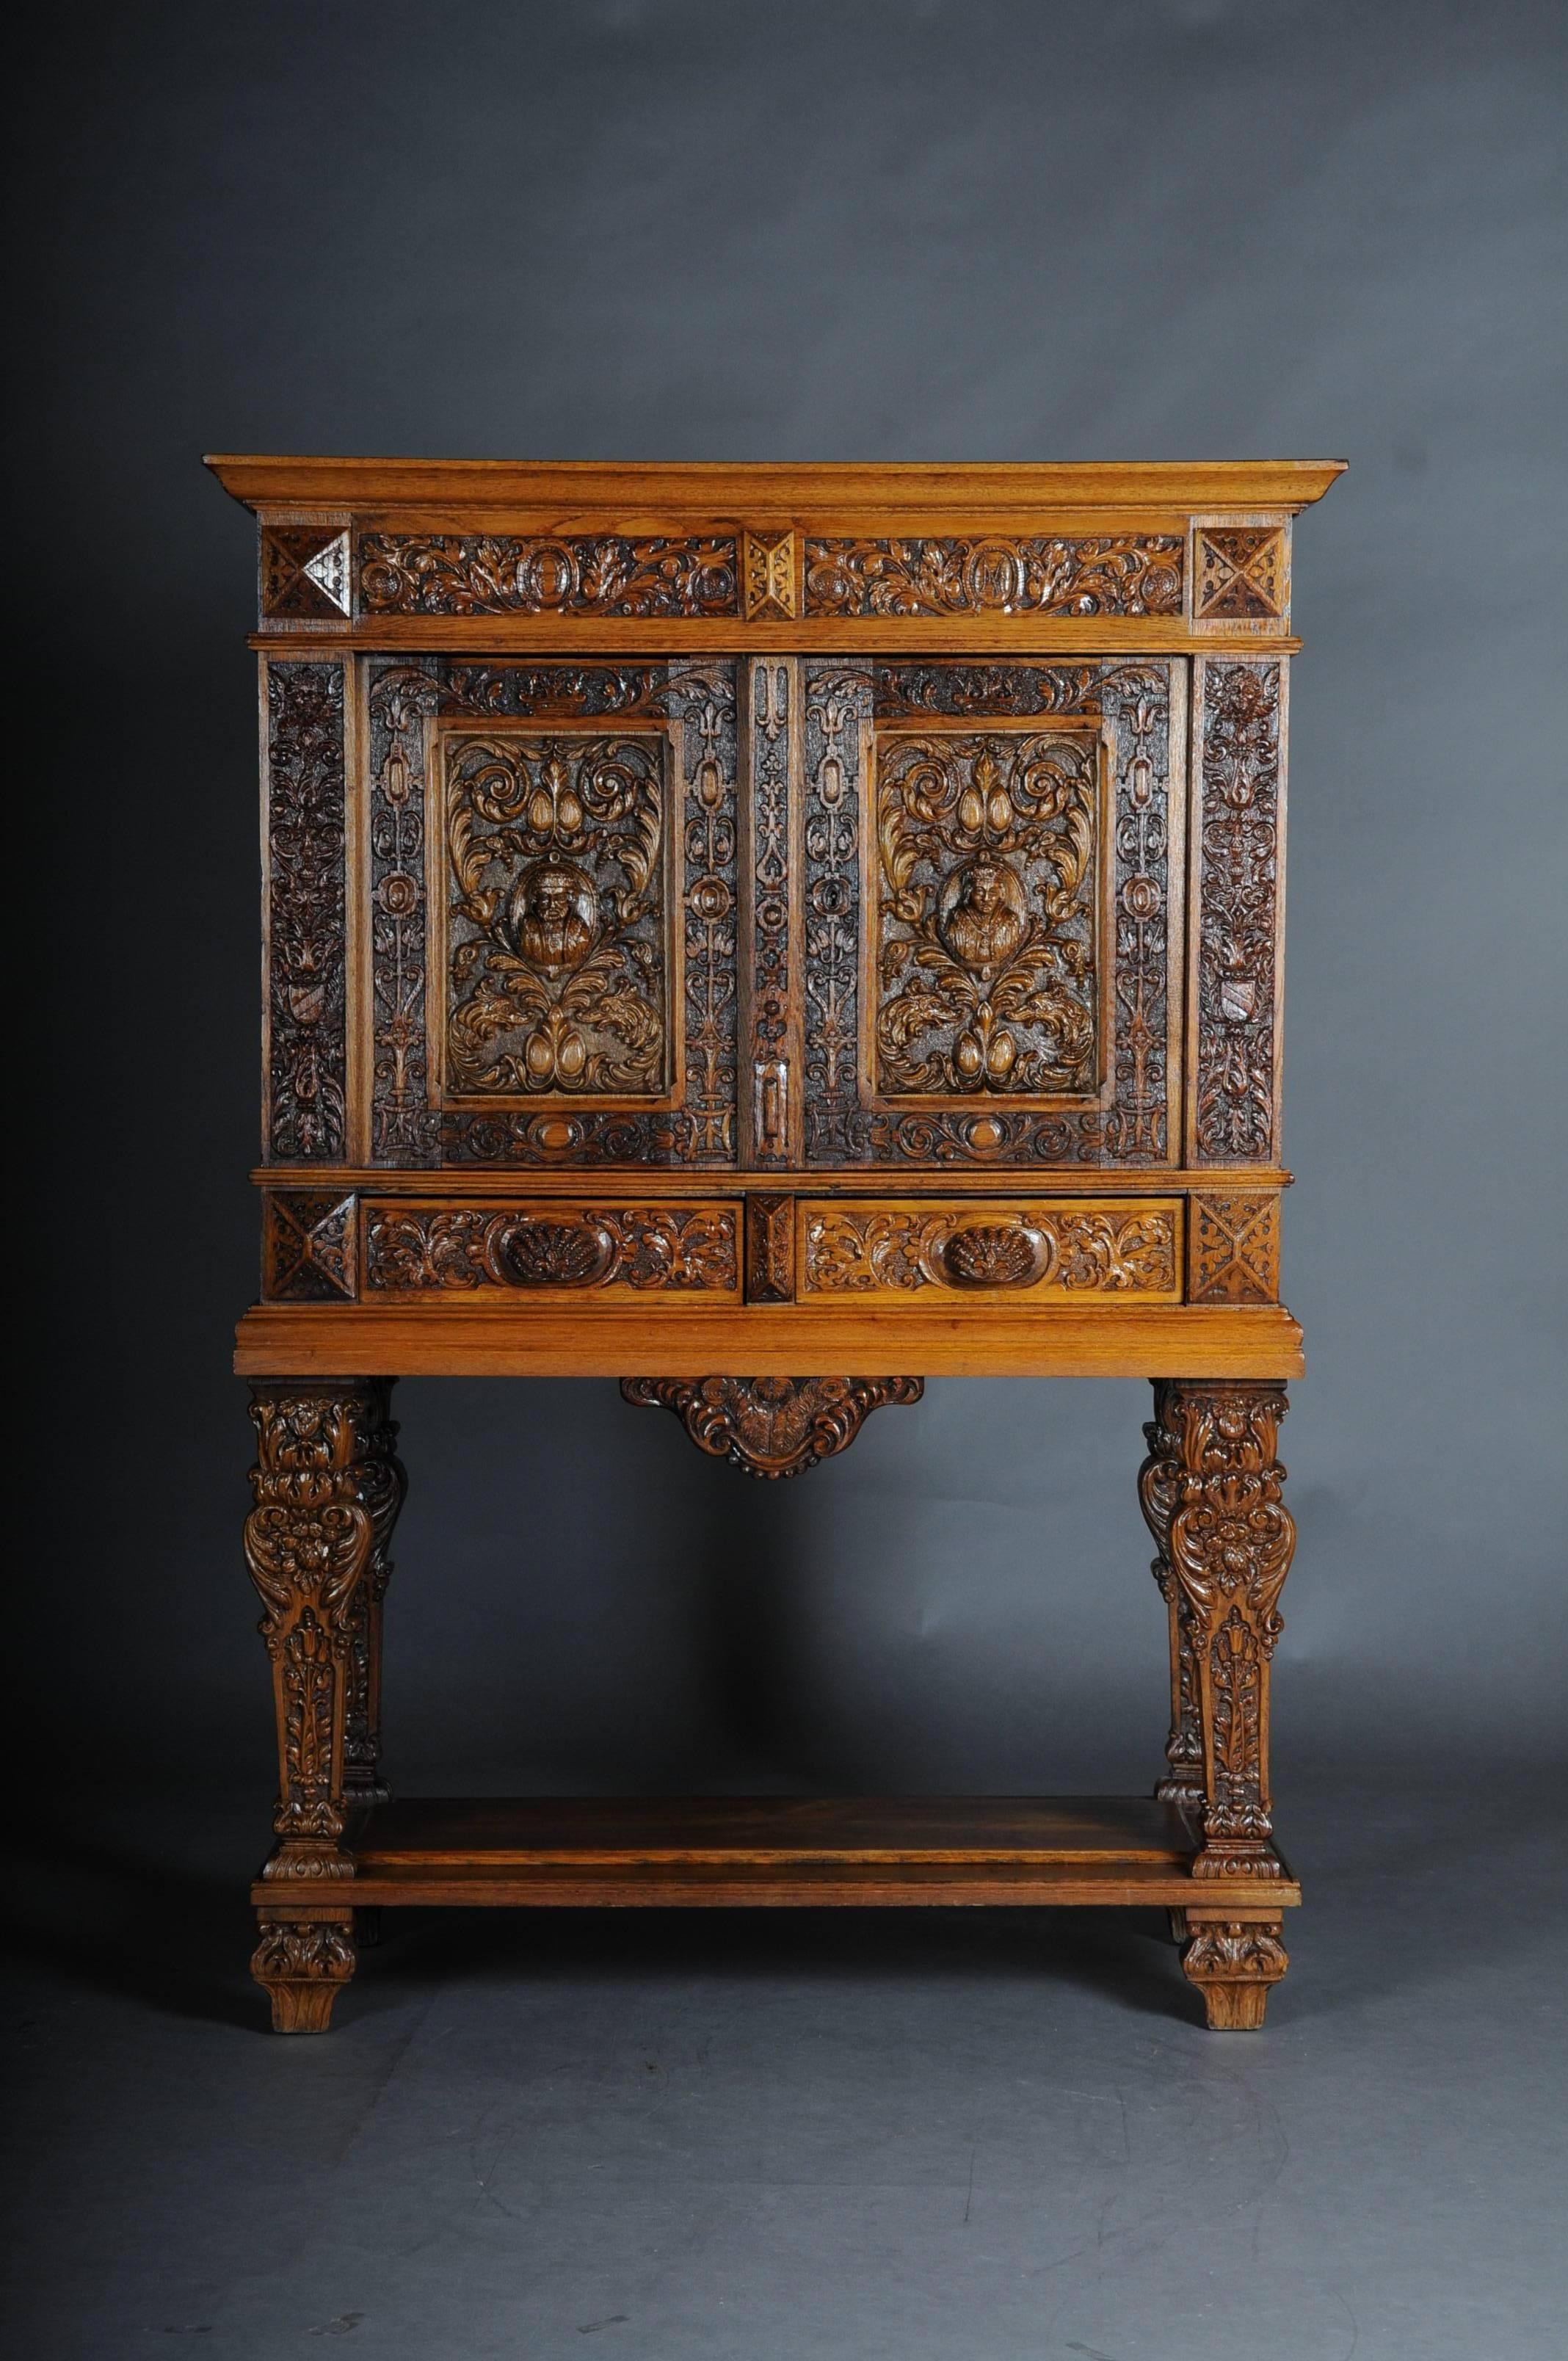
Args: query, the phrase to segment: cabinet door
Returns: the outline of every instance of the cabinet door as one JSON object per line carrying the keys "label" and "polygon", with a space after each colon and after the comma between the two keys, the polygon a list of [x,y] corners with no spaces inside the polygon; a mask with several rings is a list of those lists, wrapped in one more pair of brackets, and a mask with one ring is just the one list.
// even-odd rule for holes
{"label": "cabinet door", "polygon": [[432,658],[367,664],[366,934],[371,970],[369,1064],[372,1159],[384,1164],[733,1165],[736,1150],[737,852],[735,682],[729,664],[497,664]]}
{"label": "cabinet door", "polygon": [[1170,1160],[1179,1043],[1179,802],[1170,774],[1183,740],[1184,676],[1179,664],[1110,658],[1072,664],[806,662],[801,666],[804,1156],[808,1166],[1157,1164]]}

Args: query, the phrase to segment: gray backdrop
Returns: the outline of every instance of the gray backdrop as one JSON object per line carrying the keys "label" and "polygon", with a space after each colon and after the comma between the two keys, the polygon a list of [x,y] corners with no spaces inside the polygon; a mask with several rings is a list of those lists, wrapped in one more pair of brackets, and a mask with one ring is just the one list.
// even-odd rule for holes
{"label": "gray backdrop", "polygon": [[[249,1781],[260,1844],[269,1774],[266,1676],[237,1544],[250,1432],[227,1360],[232,1319],[254,1292],[257,958],[252,523],[199,468],[203,448],[568,457],[1054,459],[1345,456],[1353,472],[1297,533],[1290,869],[1287,1289],[1310,1349],[1285,1441],[1302,1540],[1286,1604],[1276,1711],[1286,1842],[1292,1775],[1422,1752],[1442,1763],[1546,1750],[1560,1720],[1563,1652],[1560,1392],[1563,429],[1562,11],[1547,5],[1029,5],[1029,0],[595,0],[325,7],[274,4],[60,16],[40,36],[17,241],[41,320],[21,355],[22,451],[9,575],[38,636],[14,693],[45,729],[20,800],[43,829],[12,890],[41,929],[50,980],[18,1007],[55,1099],[37,1142],[17,1261],[47,1280],[55,1376],[30,1684],[60,1736],[62,1698],[86,1701],[52,1769]],[[389,1613],[389,1752],[400,1783],[1142,1787],[1164,1740],[1163,1621],[1133,1494],[1146,1389],[1132,1383],[933,1383],[922,1408],[880,1413],[849,1456],[801,1484],[764,1488],[698,1458],[670,1420],[625,1409],[611,1382],[405,1384],[400,1406],[413,1483]]]}

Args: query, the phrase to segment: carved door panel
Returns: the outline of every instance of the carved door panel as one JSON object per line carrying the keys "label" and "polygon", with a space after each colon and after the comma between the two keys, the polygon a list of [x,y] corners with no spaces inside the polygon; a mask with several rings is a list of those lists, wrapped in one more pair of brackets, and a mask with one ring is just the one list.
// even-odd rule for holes
{"label": "carved door panel", "polygon": [[367,934],[372,972],[370,1070],[372,1159],[385,1164],[734,1164],[736,1150],[737,796],[734,668],[729,664],[481,664],[427,658],[411,663],[373,659],[365,684],[368,741]]}
{"label": "carved door panel", "polygon": [[1113,659],[1079,664],[803,663],[797,689],[803,715],[800,850],[805,1162],[818,1166],[1158,1164],[1170,1160],[1179,1049],[1179,796],[1171,792],[1185,686],[1179,665]]}

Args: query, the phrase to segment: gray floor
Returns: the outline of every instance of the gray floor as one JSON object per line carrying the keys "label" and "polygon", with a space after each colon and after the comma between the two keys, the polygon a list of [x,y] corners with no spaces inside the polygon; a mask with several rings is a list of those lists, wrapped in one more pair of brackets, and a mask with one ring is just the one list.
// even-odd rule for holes
{"label": "gray floor", "polygon": [[271,2040],[243,1971],[248,1925],[236,1894],[256,1846],[256,1806],[93,1813],[51,1839],[54,1866],[28,1876],[31,1916],[5,2016],[19,2050],[8,2349],[35,2361],[196,2349],[247,2361],[313,2352],[316,2337],[394,2361],[598,2354],[644,2361],[855,2356],[855,2361],[1560,2361],[1567,2347],[1562,1862],[1556,1821],[1526,1784],[1475,1775],[1439,1838],[1414,1781],[1389,1802],[1322,1781],[1290,1811],[1291,1846],[1310,1896],[1287,1930],[1293,1964],[1262,2036],[1206,2037],[1158,1919],[1116,1913],[423,1915],[366,1962],[326,2040]]}

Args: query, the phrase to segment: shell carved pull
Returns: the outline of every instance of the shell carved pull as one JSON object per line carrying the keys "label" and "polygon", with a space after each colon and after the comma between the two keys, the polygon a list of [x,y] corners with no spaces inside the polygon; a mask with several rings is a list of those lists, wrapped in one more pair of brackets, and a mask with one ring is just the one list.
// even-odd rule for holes
{"label": "shell carved pull", "polygon": [[971,1224],[954,1231],[943,1241],[937,1257],[942,1276],[952,1284],[968,1287],[1024,1287],[1036,1283],[1046,1270],[1050,1250],[1046,1235],[1025,1223]]}
{"label": "shell carved pull", "polygon": [[498,1232],[487,1253],[493,1275],[500,1283],[519,1287],[590,1287],[604,1278],[615,1257],[615,1240],[605,1227],[589,1222],[538,1219],[517,1220]]}

